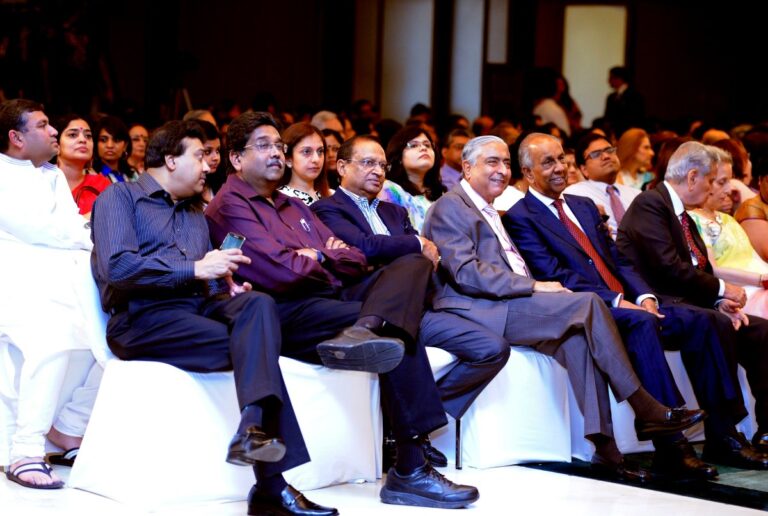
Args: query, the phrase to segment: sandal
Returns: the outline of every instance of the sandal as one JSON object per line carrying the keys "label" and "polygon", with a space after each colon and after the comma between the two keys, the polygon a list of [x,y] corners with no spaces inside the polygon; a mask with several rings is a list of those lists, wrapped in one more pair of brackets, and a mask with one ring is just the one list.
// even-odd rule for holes
{"label": "sandal", "polygon": [[39,472],[51,477],[52,469],[49,465],[44,462],[33,462],[20,465],[14,469],[6,471],[6,477],[10,480],[22,486],[34,489],[58,489],[64,487],[64,482],[60,480],[49,484],[42,485],[29,482],[19,478],[19,475],[29,472]]}
{"label": "sandal", "polygon": [[79,451],[79,447],[75,447],[68,450],[62,453],[53,453],[48,455],[47,458],[48,463],[67,467],[72,467],[77,457]]}

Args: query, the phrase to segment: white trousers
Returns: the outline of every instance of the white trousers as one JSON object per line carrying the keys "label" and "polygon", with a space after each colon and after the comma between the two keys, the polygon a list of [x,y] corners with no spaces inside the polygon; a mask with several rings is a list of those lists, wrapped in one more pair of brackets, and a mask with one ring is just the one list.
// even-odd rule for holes
{"label": "white trousers", "polygon": [[40,359],[25,359],[21,352],[6,339],[0,338],[0,465],[8,465],[26,457],[40,457],[45,455],[45,438],[59,410],[56,428],[63,433],[74,436],[83,436],[93,406],[101,377],[102,368],[87,351],[61,352]]}

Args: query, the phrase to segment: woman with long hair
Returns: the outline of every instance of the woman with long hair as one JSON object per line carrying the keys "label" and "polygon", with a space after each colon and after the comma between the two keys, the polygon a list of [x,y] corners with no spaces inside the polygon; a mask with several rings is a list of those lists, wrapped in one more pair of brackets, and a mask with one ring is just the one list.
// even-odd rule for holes
{"label": "woman with long hair", "polygon": [[277,190],[287,195],[298,198],[308,206],[321,198],[330,196],[332,192],[329,187],[326,172],[326,144],[322,132],[314,126],[307,122],[299,122],[288,127],[282,134],[282,140],[287,145],[286,158],[286,172],[283,177],[282,184]]}
{"label": "woman with long hair", "polygon": [[131,144],[131,152],[128,156],[127,160],[129,167],[139,175],[145,171],[145,157],[146,149],[149,137],[149,132],[143,125],[136,123],[131,125],[128,132]]}
{"label": "woman with long hair", "polygon": [[87,121],[81,116],[74,114],[70,114],[56,121],[56,128],[59,133],[59,149],[57,159],[57,166],[63,171],[74,199],[82,215],[89,219],[95,198],[112,183],[108,179],[89,168],[93,156],[94,146],[92,131]]}
{"label": "woman with long hair", "polygon": [[429,135],[421,126],[407,125],[392,137],[387,147],[386,154],[391,170],[379,196],[383,200],[406,207],[412,225],[417,231],[421,231],[428,207],[444,193],[445,189],[440,180],[439,163],[435,158],[435,143]]}
{"label": "woman with long hair", "polygon": [[654,178],[652,159],[654,155],[649,136],[643,129],[631,128],[622,134],[617,144],[617,152],[621,165],[621,170],[617,178],[618,183],[641,189],[648,183],[652,182]]}

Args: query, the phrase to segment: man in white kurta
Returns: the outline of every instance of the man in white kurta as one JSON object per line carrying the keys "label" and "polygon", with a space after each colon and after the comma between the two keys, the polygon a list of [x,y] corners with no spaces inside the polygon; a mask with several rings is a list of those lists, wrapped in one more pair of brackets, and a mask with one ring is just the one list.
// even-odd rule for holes
{"label": "man in white kurta", "polygon": [[[45,437],[53,423],[65,377],[70,366],[71,350],[85,350],[88,364],[79,363],[81,367],[92,367],[93,357],[87,355],[87,350],[104,348],[103,316],[96,307],[97,295],[89,266],[91,243],[87,221],[79,215],[63,174],[57,167],[47,162],[58,151],[57,132],[49,123],[39,104],[26,100],[11,100],[0,105],[0,275],[0,459],[8,478],[29,487],[60,487],[61,483],[49,470],[46,474],[42,460],[45,450]],[[75,396],[76,401],[63,408],[58,428],[61,434],[81,436],[92,405],[100,374],[96,369],[89,375],[88,388]]]}

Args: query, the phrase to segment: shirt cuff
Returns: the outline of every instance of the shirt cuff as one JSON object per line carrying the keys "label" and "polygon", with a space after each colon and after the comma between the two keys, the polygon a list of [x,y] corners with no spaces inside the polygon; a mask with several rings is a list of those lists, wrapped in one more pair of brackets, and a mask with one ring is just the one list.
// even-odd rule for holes
{"label": "shirt cuff", "polygon": [[619,293],[616,297],[612,302],[612,306],[615,308],[618,308],[623,298],[623,294]]}
{"label": "shirt cuff", "polygon": [[657,298],[652,294],[648,293],[641,295],[637,297],[636,304],[641,307],[643,301],[647,299],[653,299],[657,306],[658,308],[659,303]]}
{"label": "shirt cuff", "polygon": [[723,297],[725,293],[725,283],[723,279],[719,279],[719,286],[718,297]]}
{"label": "shirt cuff", "polygon": [[420,249],[420,251],[424,252],[423,251],[423,243],[421,237],[417,235],[414,235],[417,239],[419,243]]}

